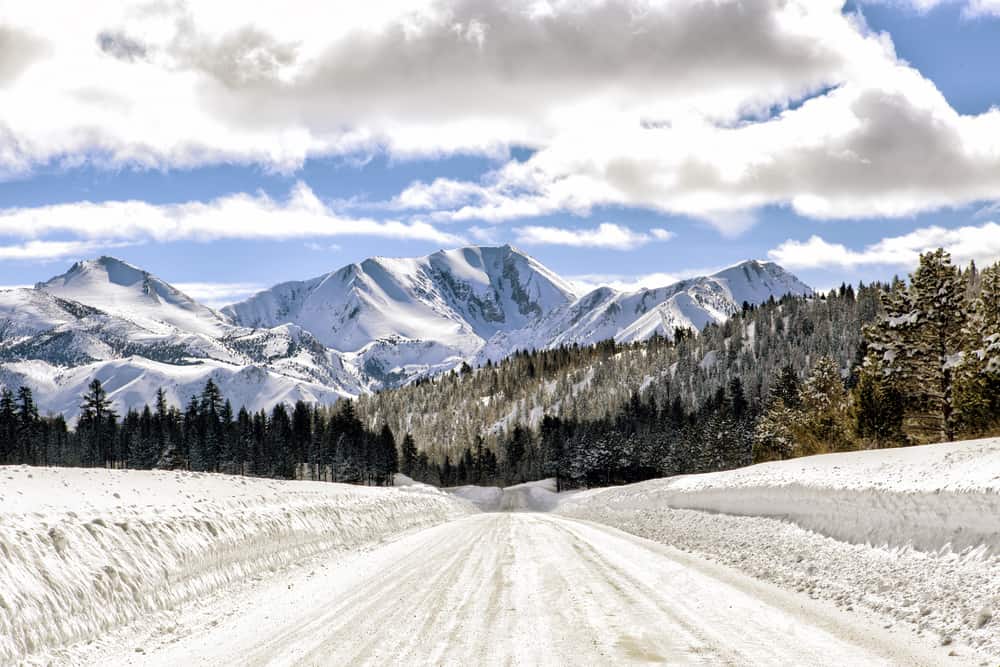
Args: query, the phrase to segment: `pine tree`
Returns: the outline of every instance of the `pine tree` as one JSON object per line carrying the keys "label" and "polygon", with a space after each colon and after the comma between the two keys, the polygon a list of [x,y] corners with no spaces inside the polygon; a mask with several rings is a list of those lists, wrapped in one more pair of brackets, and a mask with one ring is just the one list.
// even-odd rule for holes
{"label": "pine tree", "polygon": [[15,407],[14,394],[5,387],[0,390],[0,462],[7,463],[17,463],[17,420]]}
{"label": "pine tree", "polygon": [[804,454],[843,450],[849,448],[850,442],[847,426],[847,414],[848,402],[843,380],[836,362],[832,358],[824,356],[818,360],[809,377],[803,385],[801,393],[803,420],[797,436],[799,447],[798,454]]}
{"label": "pine tree", "polygon": [[35,446],[40,430],[39,416],[29,387],[23,386],[18,389],[17,398],[17,456],[21,462],[32,463],[39,463],[35,450]]}
{"label": "pine tree", "polygon": [[83,458],[87,464],[111,466],[113,462],[112,450],[115,434],[116,420],[117,416],[100,381],[95,379],[89,384],[87,393],[82,397],[81,413],[78,423],[77,430],[84,444],[86,454]]}
{"label": "pine tree", "polygon": [[995,432],[1000,429],[1000,262],[982,271],[978,281],[979,292],[974,298],[964,333],[964,352],[962,362],[956,369],[955,396],[957,419],[964,432],[973,435]]}
{"label": "pine tree", "polygon": [[887,378],[904,397],[907,409],[904,427],[919,441],[951,440],[955,437],[957,422],[955,408],[955,368],[960,363],[967,306],[965,302],[965,286],[959,272],[951,263],[949,254],[939,249],[921,255],[919,266],[911,277],[911,283],[908,289],[897,278],[885,302],[885,317],[868,332],[872,350],[878,352]]}
{"label": "pine tree", "polygon": [[407,433],[404,437],[401,447],[401,457],[400,472],[408,477],[415,478],[417,458],[418,454],[415,442],[411,434]]}
{"label": "pine tree", "polygon": [[210,377],[207,381],[200,397],[199,410],[200,421],[199,428],[199,441],[201,458],[199,470],[218,471],[221,457],[223,430],[220,415],[223,405],[223,399],[217,385]]}

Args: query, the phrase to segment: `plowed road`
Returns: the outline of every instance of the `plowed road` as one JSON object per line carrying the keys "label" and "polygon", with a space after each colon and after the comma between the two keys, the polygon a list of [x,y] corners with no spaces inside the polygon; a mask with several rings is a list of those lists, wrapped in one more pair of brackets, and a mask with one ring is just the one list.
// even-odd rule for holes
{"label": "plowed road", "polygon": [[906,636],[891,635],[853,616],[769,586],[678,551],[601,526],[538,513],[497,513],[476,515],[405,536],[363,553],[318,562],[300,572],[282,573],[199,612],[184,625],[146,642],[142,650],[113,657],[114,662],[166,665],[340,665],[431,664],[480,665],[503,664],[588,665],[668,663],[818,665],[927,664],[936,659],[906,646]]}

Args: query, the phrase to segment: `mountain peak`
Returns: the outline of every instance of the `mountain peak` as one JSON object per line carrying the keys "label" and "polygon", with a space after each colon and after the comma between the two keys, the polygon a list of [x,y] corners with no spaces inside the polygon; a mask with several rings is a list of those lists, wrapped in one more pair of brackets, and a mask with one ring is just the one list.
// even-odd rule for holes
{"label": "mountain peak", "polygon": [[343,352],[358,352],[376,340],[394,339],[440,345],[456,358],[471,355],[494,333],[525,327],[552,310],[577,298],[572,286],[536,260],[508,245],[470,246],[442,250],[420,257],[374,257],[310,280],[282,284],[222,310],[235,322],[247,326],[271,327],[287,323],[298,324],[315,335],[323,344]]}
{"label": "mountain peak", "polygon": [[67,272],[35,285],[35,289],[116,315],[153,331],[162,332],[166,326],[186,332],[217,336],[224,322],[218,313],[198,303],[169,284],[146,271],[127,262],[111,256],[102,256],[95,259],[77,261]]}

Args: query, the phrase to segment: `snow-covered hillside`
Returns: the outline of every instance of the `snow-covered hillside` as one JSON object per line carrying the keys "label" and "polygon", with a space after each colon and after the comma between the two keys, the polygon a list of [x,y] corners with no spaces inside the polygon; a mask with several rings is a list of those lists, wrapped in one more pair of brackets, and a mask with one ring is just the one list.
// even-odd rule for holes
{"label": "snow-covered hillside", "polygon": [[535,324],[513,332],[502,332],[493,337],[480,353],[480,359],[498,360],[518,349],[540,349],[572,344],[586,345],[609,339],[624,342],[642,341],[656,335],[672,337],[677,328],[688,328],[698,332],[709,323],[720,323],[740,310],[744,302],[754,305],[789,294],[800,296],[812,295],[811,289],[776,264],[748,261],[709,276],[690,279],[666,287],[628,292],[620,292],[607,287],[598,288],[573,302],[553,310]]}
{"label": "snow-covered hillside", "polygon": [[74,642],[90,640],[113,629],[215,591],[232,583],[283,567],[312,554],[334,550],[358,550],[409,529],[431,526],[468,513],[472,505],[420,484],[395,490],[312,482],[290,482],[198,473],[86,469],[0,467],[0,648],[0,663],[7,664]]}
{"label": "snow-covered hillside", "polygon": [[499,360],[521,349],[548,348],[571,343],[588,344],[611,338],[628,342],[673,333],[676,327],[702,328],[707,322],[720,322],[738,310],[744,301],[756,304],[786,294],[810,294],[809,288],[772,263],[747,262],[717,274],[658,289],[624,294],[604,287],[578,298],[570,284],[529,256],[509,246],[471,247],[438,252],[421,258],[373,258],[307,281],[284,283],[219,312],[200,304],[158,277],[110,256],[76,263],[67,272],[28,289],[0,291],[0,386],[30,386],[42,411],[76,416],[80,396],[93,378],[101,379],[120,412],[151,402],[155,390],[162,385],[173,403],[184,404],[211,376],[236,408],[261,409],[280,401],[331,401],[394,386],[454,368],[465,361]]}
{"label": "snow-covered hillside", "polygon": [[877,613],[888,627],[898,624],[945,646],[958,641],[995,657],[1000,655],[1000,496],[1000,438],[903,448],[824,455],[757,465],[732,471],[661,479],[620,487],[561,494],[557,513],[607,524],[723,563],[770,582],[832,602],[846,610],[863,609]]}
{"label": "snow-covered hillside", "polygon": [[223,333],[226,324],[218,313],[198,303],[175,288],[147,272],[117,259],[105,256],[97,259],[74,263],[68,272],[36,285],[35,289],[66,300],[82,303],[124,320],[133,322],[152,333],[167,333],[180,332],[217,336]]}
{"label": "snow-covered hillside", "polygon": [[357,395],[364,388],[352,369],[346,367],[341,356],[320,345],[310,334],[292,326],[252,330],[231,325],[216,312],[197,303],[158,278],[117,260],[105,258],[76,264],[69,272],[31,289],[0,290],[0,384],[10,387],[31,386],[41,411],[61,413],[72,419],[78,412],[81,394],[93,379],[100,380],[120,411],[152,402],[156,390],[163,386],[171,403],[181,406],[212,377],[236,407],[268,408],[276,402],[299,400],[332,402],[341,397]]}
{"label": "snow-covered hillside", "polygon": [[471,247],[442,251],[420,258],[372,258],[307,281],[284,283],[223,310],[237,324],[255,327],[294,323],[334,350],[358,355],[360,369],[379,385],[396,384],[435,369],[449,369],[476,354],[487,339],[498,332],[522,329],[576,298],[571,286],[537,261],[510,247]]}

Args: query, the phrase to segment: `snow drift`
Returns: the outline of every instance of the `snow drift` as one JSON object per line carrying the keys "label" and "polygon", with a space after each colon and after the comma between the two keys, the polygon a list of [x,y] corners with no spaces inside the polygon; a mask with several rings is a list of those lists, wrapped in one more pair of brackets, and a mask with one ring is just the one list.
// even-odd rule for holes
{"label": "snow drift", "polygon": [[446,489],[446,491],[473,504],[482,511],[489,512],[501,511],[505,512],[524,511],[548,512],[558,505],[559,497],[556,491],[557,486],[554,478],[547,479],[523,483],[506,487],[468,485]]}
{"label": "snow drift", "polygon": [[290,482],[200,473],[87,469],[28,468],[0,466],[0,664],[10,664],[37,652],[93,637],[138,618],[210,592],[236,580],[278,568],[320,551],[357,549],[412,528],[430,526],[473,511],[471,504],[421,484],[399,489],[380,489],[314,482]]}
{"label": "snow drift", "polygon": [[903,448],[832,454],[756,465],[732,471],[659,479],[622,487],[576,493],[562,500],[560,511],[577,514],[595,506],[626,510],[646,510],[660,507],[782,519],[806,529],[844,542],[894,547],[908,546],[924,551],[979,549],[984,554],[1000,554],[1000,438]]}

